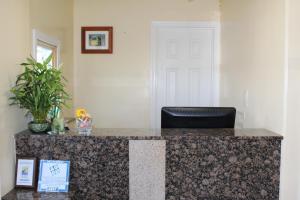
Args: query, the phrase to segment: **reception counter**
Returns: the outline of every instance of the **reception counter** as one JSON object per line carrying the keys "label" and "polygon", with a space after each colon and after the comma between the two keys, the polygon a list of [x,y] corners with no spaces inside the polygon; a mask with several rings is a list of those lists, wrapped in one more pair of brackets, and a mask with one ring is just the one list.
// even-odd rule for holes
{"label": "reception counter", "polygon": [[[169,200],[186,199],[190,200],[205,199],[257,199],[270,199],[274,200],[279,199],[280,166],[281,144],[282,136],[263,129],[164,129],[160,130],[140,129],[95,129],[90,136],[81,136],[72,130],[64,135],[31,134],[28,130],[15,135],[17,156],[35,157],[39,159],[70,160],[71,165],[70,174],[70,192],[65,199],[109,199],[113,200],[132,199],[157,200],[164,199]],[[3,199],[13,199],[19,192],[15,190]]]}

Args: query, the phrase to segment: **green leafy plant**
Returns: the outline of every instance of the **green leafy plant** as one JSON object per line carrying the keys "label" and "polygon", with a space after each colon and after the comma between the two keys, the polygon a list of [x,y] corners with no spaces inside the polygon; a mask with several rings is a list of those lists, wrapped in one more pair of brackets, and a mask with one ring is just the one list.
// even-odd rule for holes
{"label": "green leafy plant", "polygon": [[51,55],[42,63],[37,62],[34,58],[27,58],[27,62],[21,64],[25,69],[24,73],[17,76],[16,85],[11,89],[12,97],[10,97],[11,105],[19,105],[20,108],[28,110],[32,114],[35,123],[43,123],[47,122],[47,116],[50,110],[55,110],[60,109],[64,106],[67,106],[66,101],[70,98],[65,89],[65,85],[66,79],[62,75],[61,69],[49,66],[53,55]]}

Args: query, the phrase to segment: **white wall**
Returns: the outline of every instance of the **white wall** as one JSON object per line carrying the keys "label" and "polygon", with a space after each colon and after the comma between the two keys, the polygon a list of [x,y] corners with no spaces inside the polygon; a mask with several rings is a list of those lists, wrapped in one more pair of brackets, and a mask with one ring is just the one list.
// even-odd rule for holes
{"label": "white wall", "polygon": [[300,0],[287,0],[287,28],[288,50],[288,82],[287,93],[286,126],[286,130],[284,138],[283,154],[282,165],[281,200],[300,200],[300,158],[299,154],[300,150],[300,128],[299,123],[300,103],[300,34],[300,28],[299,23],[300,19],[300,15],[299,11],[300,7]]}
{"label": "white wall", "polygon": [[[300,158],[299,154],[300,134],[299,120],[298,113],[300,113],[300,36],[299,15],[300,4],[300,0],[267,0],[263,1],[259,0],[248,1],[232,0],[222,0],[221,10],[222,32],[222,96],[221,101],[223,105],[228,105],[233,104],[237,106],[238,110],[246,112],[246,119],[244,123],[245,127],[261,127],[270,129],[282,134],[284,136],[282,151],[280,200],[300,200]],[[248,89],[249,91],[249,107],[246,108],[243,97],[243,92]],[[288,64],[284,63],[287,58]]]}
{"label": "white wall", "polygon": [[[150,43],[151,21],[202,21],[219,20],[219,0],[213,0],[133,0],[120,1],[116,0],[88,0],[74,0],[74,52],[75,74],[75,107],[86,107],[94,119],[95,127],[150,127]],[[83,55],[80,52],[81,46],[80,30],[82,26],[108,26],[114,26],[114,53],[110,55],[99,54],[93,55],[89,54]]]}
{"label": "white wall", "polygon": [[16,133],[26,128],[24,117],[24,113],[18,108],[9,106],[8,98],[9,96],[9,89],[13,86],[16,79],[16,75],[22,72],[22,68],[18,65],[30,54],[30,42],[29,19],[29,2],[26,0],[0,0],[0,11],[1,15],[0,20],[1,29],[0,34],[0,43],[2,47],[0,50],[0,113],[0,168],[1,190],[1,196],[8,192],[13,187],[14,183],[15,157],[15,150],[13,136]]}
{"label": "white wall", "polygon": [[[243,122],[243,127],[260,128],[266,128],[279,133],[283,132],[283,119],[284,75],[284,16],[285,12],[284,7],[284,0],[253,0],[249,1],[233,0],[221,0],[222,45],[221,72],[221,105],[226,106],[236,106],[238,111],[245,113],[245,119]],[[248,92],[248,102],[244,97],[247,90]]]}

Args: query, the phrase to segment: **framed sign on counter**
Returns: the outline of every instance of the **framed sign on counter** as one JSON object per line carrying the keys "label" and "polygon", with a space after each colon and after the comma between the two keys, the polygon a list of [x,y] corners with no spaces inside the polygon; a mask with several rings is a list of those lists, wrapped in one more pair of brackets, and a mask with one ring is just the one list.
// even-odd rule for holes
{"label": "framed sign on counter", "polygon": [[69,188],[69,177],[70,165],[70,161],[54,160],[41,160],[40,163],[39,173],[38,186],[38,192],[68,192]]}
{"label": "framed sign on counter", "polygon": [[16,161],[15,180],[15,187],[22,188],[34,188],[36,187],[37,167],[37,160],[38,159],[34,158],[19,157]]}

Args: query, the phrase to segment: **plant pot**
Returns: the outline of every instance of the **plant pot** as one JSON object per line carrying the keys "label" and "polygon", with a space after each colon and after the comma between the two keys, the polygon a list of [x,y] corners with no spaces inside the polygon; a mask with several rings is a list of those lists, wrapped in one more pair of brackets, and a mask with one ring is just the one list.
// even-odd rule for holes
{"label": "plant pot", "polygon": [[45,132],[47,131],[49,127],[49,123],[45,122],[47,123],[39,123],[32,122],[28,123],[28,127],[30,131],[31,130],[34,133],[40,133]]}

